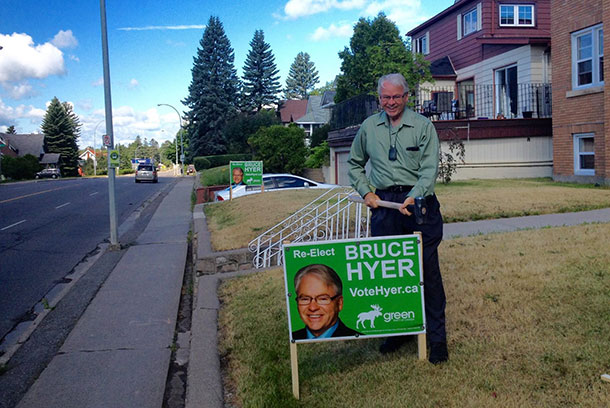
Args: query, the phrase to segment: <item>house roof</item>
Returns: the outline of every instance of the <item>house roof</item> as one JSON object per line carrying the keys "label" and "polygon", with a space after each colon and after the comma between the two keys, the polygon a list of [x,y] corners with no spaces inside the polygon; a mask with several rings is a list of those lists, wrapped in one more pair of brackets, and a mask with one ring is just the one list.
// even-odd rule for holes
{"label": "house roof", "polygon": [[330,107],[335,105],[334,100],[336,93],[336,91],[325,91],[322,96],[322,98],[321,107],[325,108]]}
{"label": "house roof", "polygon": [[453,64],[449,56],[445,56],[430,63],[430,71],[433,77],[437,78],[441,77],[448,78],[453,78],[457,77]]}
{"label": "house roof", "polygon": [[298,124],[324,124],[329,122],[330,118],[330,110],[322,107],[323,96],[319,95],[311,95],[308,100],[307,109],[307,113],[296,121],[294,121]]}
{"label": "house roof", "polygon": [[40,164],[55,164],[59,162],[60,153],[45,153],[41,160],[40,159]]}
{"label": "house roof", "polygon": [[294,122],[306,114],[307,110],[308,101],[304,99],[305,100],[286,100],[281,103],[280,112],[281,123],[289,123]]}
{"label": "house roof", "polygon": [[470,2],[474,4],[475,0],[455,0],[454,4],[426,21],[413,29],[406,33],[406,36],[412,36],[427,27],[438,21],[455,10],[457,8],[461,7],[465,4]]}
{"label": "house roof", "polygon": [[19,157],[23,157],[27,154],[30,154],[38,158],[43,153],[44,135],[42,134],[10,134],[2,133],[1,135],[10,145],[16,149]]}

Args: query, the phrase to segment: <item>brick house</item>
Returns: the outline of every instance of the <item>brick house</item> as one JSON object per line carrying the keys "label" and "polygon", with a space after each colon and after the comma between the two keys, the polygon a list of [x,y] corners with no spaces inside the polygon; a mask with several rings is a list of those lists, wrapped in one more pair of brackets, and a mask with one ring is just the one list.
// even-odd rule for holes
{"label": "brick house", "polygon": [[554,163],[553,178],[559,181],[593,182],[610,185],[610,128],[604,124],[610,122],[610,91],[604,81],[605,71],[609,71],[608,64],[604,67],[603,58],[605,50],[610,50],[610,41],[604,39],[603,21],[610,21],[610,3],[606,0],[592,0],[585,3],[565,0],[554,0],[552,10],[552,35],[555,46],[563,48],[563,52],[553,54],[552,62],[555,71],[553,81],[553,159]]}

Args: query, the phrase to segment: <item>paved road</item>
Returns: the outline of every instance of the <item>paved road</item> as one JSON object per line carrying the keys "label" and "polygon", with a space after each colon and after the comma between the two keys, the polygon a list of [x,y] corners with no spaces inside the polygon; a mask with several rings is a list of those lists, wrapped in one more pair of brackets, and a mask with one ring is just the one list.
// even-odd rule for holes
{"label": "paved road", "polygon": [[[27,318],[29,311],[47,294],[50,289],[73,269],[87,254],[96,249],[97,245],[109,237],[108,183],[106,178],[90,179],[43,180],[35,182],[0,184],[0,340],[22,319]],[[116,200],[119,225],[144,202],[172,182],[173,178],[160,178],[159,183],[134,183],[133,176],[116,178]]]}

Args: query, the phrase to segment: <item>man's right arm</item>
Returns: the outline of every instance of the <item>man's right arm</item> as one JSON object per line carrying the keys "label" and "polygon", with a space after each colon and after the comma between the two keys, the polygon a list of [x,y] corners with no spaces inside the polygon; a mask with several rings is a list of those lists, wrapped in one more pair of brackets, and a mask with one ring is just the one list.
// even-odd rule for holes
{"label": "man's right arm", "polygon": [[351,185],[364,199],[368,193],[372,192],[365,171],[365,166],[369,158],[366,149],[366,132],[362,126],[357,133],[352,143],[348,160],[348,173]]}

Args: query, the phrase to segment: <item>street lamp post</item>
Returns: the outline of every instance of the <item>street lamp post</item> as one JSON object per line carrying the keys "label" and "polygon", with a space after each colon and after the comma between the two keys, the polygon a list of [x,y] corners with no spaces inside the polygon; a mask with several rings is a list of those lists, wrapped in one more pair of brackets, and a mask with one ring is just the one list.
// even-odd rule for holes
{"label": "street lamp post", "polygon": [[[166,106],[172,108],[177,114],[179,118],[179,123],[180,127],[179,130],[181,149],[180,161],[181,163],[181,167],[182,169],[184,165],[183,160],[184,162],[184,155],[183,142],[181,130],[182,130],[182,121],[181,116],[178,111],[174,106],[168,104],[160,103],[162,104],[157,104],[157,106]],[[177,143],[178,141],[176,137],[176,166],[178,163],[178,148]]]}

